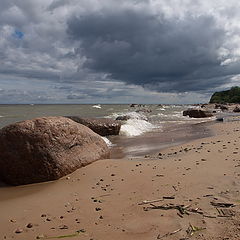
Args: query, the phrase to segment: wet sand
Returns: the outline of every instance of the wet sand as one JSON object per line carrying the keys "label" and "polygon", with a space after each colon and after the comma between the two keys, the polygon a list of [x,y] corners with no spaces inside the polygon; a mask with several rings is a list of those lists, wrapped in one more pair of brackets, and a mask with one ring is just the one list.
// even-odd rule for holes
{"label": "wet sand", "polygon": [[145,157],[138,157],[112,160],[101,160],[79,170],[68,176],[54,182],[15,187],[0,187],[0,210],[1,214],[0,239],[17,239],[21,240],[46,239],[81,239],[108,240],[113,239],[126,240],[168,239],[175,240],[184,239],[225,240],[240,240],[240,156],[240,122],[212,124],[211,129],[215,131],[215,136],[207,137],[176,146],[167,148]]}

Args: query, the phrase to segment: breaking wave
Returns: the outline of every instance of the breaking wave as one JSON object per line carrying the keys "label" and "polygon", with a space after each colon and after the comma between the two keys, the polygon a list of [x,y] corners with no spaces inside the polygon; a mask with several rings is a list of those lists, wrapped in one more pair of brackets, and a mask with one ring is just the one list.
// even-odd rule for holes
{"label": "breaking wave", "polygon": [[157,128],[158,127],[149,122],[148,121],[147,117],[142,113],[133,112],[130,112],[123,114],[129,118],[129,119],[124,122],[121,127],[120,131],[120,135],[128,136],[130,137],[134,136],[138,136],[146,132],[148,132],[155,128]]}

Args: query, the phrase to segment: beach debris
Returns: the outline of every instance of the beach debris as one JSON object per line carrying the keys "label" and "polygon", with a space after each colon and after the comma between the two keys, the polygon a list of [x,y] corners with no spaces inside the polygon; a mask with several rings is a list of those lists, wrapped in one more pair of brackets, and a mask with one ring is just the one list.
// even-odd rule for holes
{"label": "beach debris", "polygon": [[161,201],[165,200],[162,198],[158,199],[152,200],[144,200],[141,202],[137,204],[139,205],[149,204]]}
{"label": "beach debris", "polygon": [[15,231],[15,233],[19,234],[23,232],[23,229],[19,228],[18,227]]}
{"label": "beach debris", "polygon": [[235,207],[235,204],[231,203],[217,202],[210,202],[212,206],[224,208]]}
{"label": "beach debris", "polygon": [[203,195],[203,197],[212,197],[214,195],[212,194],[205,194],[207,195]]}
{"label": "beach debris", "polygon": [[44,239],[42,240],[49,239],[61,239],[65,238],[76,237],[80,235],[81,233],[85,233],[86,231],[83,229],[79,229],[81,230],[77,230],[76,232],[72,234],[64,235],[49,237],[45,237],[44,235],[40,235],[35,238],[39,239]]}
{"label": "beach debris", "polygon": [[59,229],[68,229],[68,226],[66,225],[63,225],[59,226]]}
{"label": "beach debris", "polygon": [[210,218],[216,218],[216,216],[209,215],[205,214],[203,214],[203,217]]}
{"label": "beach debris", "polygon": [[196,213],[201,215],[205,214],[198,208],[191,208],[191,204],[189,205],[176,205],[172,204],[158,205],[160,206],[155,205],[151,202],[146,202],[139,205],[145,204],[149,204],[152,206],[147,207],[143,207],[144,211],[148,211],[152,209],[156,209],[167,210],[174,209],[178,210],[178,211],[177,215],[182,218],[184,214],[189,215],[191,214],[189,213]]}
{"label": "beach debris", "polygon": [[31,223],[29,223],[25,226],[28,228],[32,228],[33,226],[33,224]]}
{"label": "beach debris", "polygon": [[156,209],[167,210],[174,209],[178,210],[181,215],[187,214],[188,215],[189,215],[188,211],[190,210],[188,208],[192,205],[183,206],[185,205],[179,205],[169,204],[157,206],[151,203],[151,205],[150,203],[151,207],[148,207],[144,208],[144,211],[147,211],[152,209]]}
{"label": "beach debris", "polygon": [[163,199],[175,199],[175,196],[163,196]]}
{"label": "beach debris", "polygon": [[157,237],[157,239],[161,239],[165,237],[171,236],[181,231],[183,229],[181,228],[179,229],[178,229],[172,232],[169,232],[161,236],[160,237],[160,233]]}
{"label": "beach debris", "polygon": [[[190,237],[194,234],[198,232],[207,229],[203,227],[201,227],[193,226],[190,222],[189,226],[186,231],[187,233],[187,237]],[[187,239],[186,237],[185,239]]]}
{"label": "beach debris", "polygon": [[187,211],[194,213],[199,213],[197,214],[203,215],[203,211],[202,211],[198,208],[188,208]]}
{"label": "beach debris", "polygon": [[104,197],[112,195],[110,194],[103,194],[105,195],[101,195],[96,198]]}
{"label": "beach debris", "polygon": [[178,212],[177,215],[181,218],[183,218],[183,215]]}
{"label": "beach debris", "polygon": [[175,196],[163,196],[162,198],[151,200],[144,200],[141,202],[137,204],[140,205],[149,204],[162,201],[165,199],[172,200],[170,199],[175,199]]}
{"label": "beach debris", "polygon": [[46,237],[42,234],[41,234],[37,236],[36,239],[44,239]]}
{"label": "beach debris", "polygon": [[235,215],[235,212],[233,210],[229,209],[222,209],[216,208],[218,212],[219,216],[218,214],[218,217],[231,217]]}

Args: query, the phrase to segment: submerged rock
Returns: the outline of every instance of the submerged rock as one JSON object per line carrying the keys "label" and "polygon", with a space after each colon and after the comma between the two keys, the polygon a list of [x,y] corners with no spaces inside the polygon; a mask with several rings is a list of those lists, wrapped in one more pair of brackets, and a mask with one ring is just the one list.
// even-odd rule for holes
{"label": "submerged rock", "polygon": [[98,134],[102,136],[117,135],[119,135],[119,132],[121,127],[121,123],[119,121],[111,120],[113,119],[99,118],[83,118],[76,116],[65,116],[76,122],[84,125],[88,127],[92,130]]}
{"label": "submerged rock", "polygon": [[109,150],[104,140],[90,129],[67,118],[61,117],[44,117],[16,123],[5,127],[0,130],[0,162],[1,166],[0,171],[0,179],[9,184],[17,185],[48,181],[58,179],[74,171],[79,168],[99,159],[109,158]]}
{"label": "submerged rock", "polygon": [[236,106],[233,110],[233,112],[238,112],[236,113],[240,112],[240,107],[238,106]]}
{"label": "submerged rock", "polygon": [[116,120],[121,121],[126,121],[132,118],[130,117],[132,116],[126,115],[121,115],[123,116],[118,116],[116,119]]}
{"label": "submerged rock", "polygon": [[199,109],[189,109],[184,111],[183,112],[183,116],[188,116],[192,118],[202,118],[211,117],[214,115],[210,112],[205,110]]}
{"label": "submerged rock", "polygon": [[226,105],[220,104],[215,104],[215,109],[221,109],[223,111],[228,110],[228,107]]}
{"label": "submerged rock", "polygon": [[121,115],[116,118],[117,121],[126,121],[130,119],[141,120],[148,121],[148,119],[145,115],[141,114],[140,113],[136,111],[137,112],[127,114],[125,115]]}
{"label": "submerged rock", "polygon": [[130,107],[137,107],[139,105],[137,104],[131,104]]}

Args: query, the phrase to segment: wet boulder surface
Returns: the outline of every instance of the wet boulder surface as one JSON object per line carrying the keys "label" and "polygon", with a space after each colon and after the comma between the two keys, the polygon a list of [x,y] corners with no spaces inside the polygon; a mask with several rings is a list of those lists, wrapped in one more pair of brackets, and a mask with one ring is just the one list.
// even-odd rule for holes
{"label": "wet boulder surface", "polygon": [[114,120],[106,118],[84,118],[77,116],[65,116],[68,118],[76,122],[84,125],[88,127],[96,133],[102,136],[117,135],[119,135],[119,133],[121,126],[121,122],[119,121]]}
{"label": "wet boulder surface", "polygon": [[64,117],[43,117],[24,121],[9,125],[0,130],[0,162],[1,166],[0,171],[0,179],[6,183],[13,185],[20,185],[48,181],[58,179],[66,175],[71,173],[77,169],[93,162],[99,159],[108,158],[110,153],[106,144],[100,136],[87,127]]}
{"label": "wet boulder surface", "polygon": [[192,118],[201,118],[212,117],[213,115],[210,111],[198,109],[190,109],[183,111],[183,116],[188,116]]}

